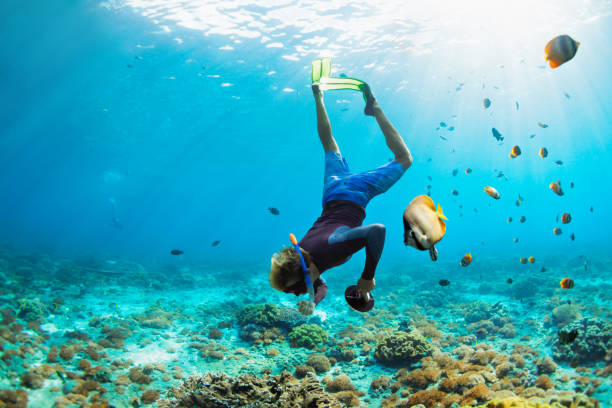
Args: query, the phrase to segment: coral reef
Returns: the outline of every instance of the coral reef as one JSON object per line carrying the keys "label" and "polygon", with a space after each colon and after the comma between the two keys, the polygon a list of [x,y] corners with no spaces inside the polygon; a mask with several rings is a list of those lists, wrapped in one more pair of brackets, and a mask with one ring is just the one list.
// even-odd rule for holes
{"label": "coral reef", "polygon": [[202,377],[190,377],[179,387],[174,387],[167,393],[171,400],[158,400],[156,405],[160,408],[195,408],[199,407],[214,408],[238,407],[279,408],[289,408],[299,406],[318,408],[342,408],[343,406],[337,399],[324,392],[317,380],[307,377],[300,381],[295,378],[285,371],[279,375],[271,377],[267,376],[260,378],[249,374],[236,378],[230,377],[224,374],[207,374]]}
{"label": "coral reef", "polygon": [[17,316],[27,321],[39,321],[44,319],[49,314],[47,309],[43,303],[37,298],[23,298],[18,300],[18,311]]}
{"label": "coral reef", "polygon": [[589,365],[603,360],[610,348],[612,348],[612,324],[606,321],[595,318],[585,318],[575,321],[560,329],[560,332],[564,332],[568,333],[577,329],[578,335],[574,341],[568,344],[562,344],[558,338],[553,345],[553,355],[555,360],[562,361],[569,361],[575,364]]}
{"label": "coral reef", "polygon": [[313,349],[320,344],[325,344],[328,340],[328,333],[321,327],[315,324],[305,324],[295,327],[289,334],[289,340],[292,347],[303,347]]}
{"label": "coral reef", "polygon": [[28,397],[27,392],[23,390],[9,390],[5,389],[0,391],[0,407],[13,408],[27,408]]}
{"label": "coral reef", "polygon": [[281,314],[278,307],[275,305],[266,303],[268,304],[262,304],[248,305],[238,313],[238,321],[240,326],[253,325],[270,328],[277,326],[280,321]]}
{"label": "coral reef", "polygon": [[320,374],[329,371],[331,367],[331,364],[328,358],[323,354],[311,354],[306,361],[306,365],[313,367],[317,374]]}
{"label": "coral reef", "polygon": [[377,345],[374,354],[375,359],[381,363],[388,366],[396,366],[409,365],[413,364],[423,357],[432,353],[433,349],[431,345],[428,341],[415,331],[409,333],[399,331],[382,339]]}
{"label": "coral reef", "polygon": [[568,407],[575,408],[597,408],[599,405],[597,401],[589,398],[583,394],[577,394],[570,391],[564,391],[538,397],[533,397],[529,398],[521,397],[512,394],[508,395],[503,393],[495,393],[502,395],[498,396],[494,395],[492,399],[485,403],[475,406],[475,408],[564,408]]}
{"label": "coral reef", "polygon": [[492,320],[497,326],[503,327],[493,320],[496,318],[505,317],[509,315],[509,311],[501,302],[491,305],[488,302],[476,301],[463,305],[462,310],[463,308],[464,318],[466,323],[472,323],[483,320]]}
{"label": "coral reef", "polygon": [[562,327],[582,317],[575,305],[564,304],[554,308],[552,312],[552,323],[558,327]]}

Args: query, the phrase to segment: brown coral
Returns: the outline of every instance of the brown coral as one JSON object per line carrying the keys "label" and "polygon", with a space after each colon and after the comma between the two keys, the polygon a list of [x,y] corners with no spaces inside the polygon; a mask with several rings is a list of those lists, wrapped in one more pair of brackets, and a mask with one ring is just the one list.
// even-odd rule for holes
{"label": "brown coral", "polygon": [[331,364],[328,358],[323,354],[319,354],[315,353],[310,355],[305,364],[314,368],[317,374],[320,374],[329,371],[331,367]]}
{"label": "brown coral", "polygon": [[407,385],[415,389],[425,389],[431,384],[435,383],[439,378],[441,374],[440,369],[430,368],[425,369],[421,369],[413,370],[404,376],[399,376],[398,379],[402,384]]}
{"label": "brown coral", "polygon": [[130,380],[134,383],[141,384],[150,384],[153,380],[153,378],[143,373],[143,371],[141,367],[134,367],[130,368],[128,376]]}
{"label": "brown coral", "polygon": [[550,357],[546,356],[536,362],[537,372],[539,374],[551,374],[555,372],[557,368],[557,365]]}
{"label": "brown coral", "polygon": [[160,396],[158,391],[156,390],[151,389],[146,391],[141,395],[140,399],[143,404],[151,404],[158,400]]}
{"label": "brown coral", "polygon": [[423,404],[428,408],[432,408],[438,404],[446,397],[445,393],[436,388],[431,389],[418,391],[410,396],[407,403],[406,407],[411,407],[418,404]]}
{"label": "brown coral", "polygon": [[490,390],[484,383],[480,383],[464,392],[460,401],[461,406],[468,405],[472,405],[476,401],[480,403],[484,402],[488,399],[491,394]]}
{"label": "brown coral", "polygon": [[0,407],[13,408],[27,408],[28,396],[27,392],[23,390],[11,390],[5,389],[0,391]]}
{"label": "brown coral", "polygon": [[332,380],[327,379],[327,382],[325,388],[328,392],[336,392],[350,390],[355,390],[355,386],[351,382],[349,377],[345,374],[341,374],[337,376]]}

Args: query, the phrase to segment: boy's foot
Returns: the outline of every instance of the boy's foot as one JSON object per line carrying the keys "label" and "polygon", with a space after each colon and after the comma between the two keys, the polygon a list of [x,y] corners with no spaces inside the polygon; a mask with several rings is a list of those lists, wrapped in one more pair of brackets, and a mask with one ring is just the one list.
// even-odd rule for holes
{"label": "boy's foot", "polygon": [[366,115],[371,116],[375,116],[375,109],[378,109],[379,107],[378,103],[376,99],[372,93],[370,88],[369,85],[365,84],[364,91],[363,91],[366,98],[366,105],[364,109],[365,116]]}

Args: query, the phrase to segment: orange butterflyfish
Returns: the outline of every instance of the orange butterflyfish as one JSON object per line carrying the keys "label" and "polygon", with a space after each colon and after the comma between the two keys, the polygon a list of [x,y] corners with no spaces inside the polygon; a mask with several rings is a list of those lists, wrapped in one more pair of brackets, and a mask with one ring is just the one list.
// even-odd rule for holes
{"label": "orange butterflyfish", "polygon": [[564,278],[560,281],[560,285],[562,289],[570,289],[574,287],[574,283],[573,279],[569,278]]}
{"label": "orange butterflyfish", "polygon": [[548,156],[548,152],[547,148],[543,147],[541,147],[539,151],[539,153],[540,157],[545,158]]}
{"label": "orange butterflyfish", "polygon": [[485,192],[491,197],[495,199],[500,199],[500,195],[498,191],[494,188],[490,186],[486,186],[484,189]]}
{"label": "orange butterflyfish", "polygon": [[550,183],[549,188],[554,191],[557,195],[562,196],[564,195],[564,193],[561,187],[561,184],[559,180],[558,180],[555,182]]}
{"label": "orange butterflyfish", "polygon": [[528,259],[529,262],[533,264],[534,262],[535,264],[535,258],[534,256],[530,256]]}
{"label": "orange butterflyfish", "polygon": [[516,145],[512,147],[512,153],[515,157],[520,155],[521,154],[521,150],[519,146],[517,145]]}
{"label": "orange butterflyfish", "polygon": [[556,227],[553,229],[553,233],[556,235],[560,235],[562,234],[562,230],[560,228]]}
{"label": "orange butterflyfish", "polygon": [[550,67],[554,69],[566,62],[572,59],[575,55],[580,44],[569,36],[567,35],[561,35],[554,38],[547,43],[545,47],[545,58],[549,63]]}
{"label": "orange butterflyfish", "polygon": [[508,223],[511,223],[513,219],[511,218],[513,217],[508,217],[507,220]]}
{"label": "orange butterflyfish", "polygon": [[509,154],[509,158],[510,158],[512,159],[518,157],[514,154],[515,153],[511,151]]}
{"label": "orange butterflyfish", "polygon": [[459,265],[464,267],[469,265],[472,261],[472,255],[469,253],[464,255]]}
{"label": "orange butterflyfish", "polygon": [[518,243],[518,238],[516,237],[512,239],[514,240],[513,241],[514,243]]}
{"label": "orange butterflyfish", "polygon": [[520,261],[523,264],[527,264],[528,260],[526,259],[528,258],[522,257],[521,256]]}
{"label": "orange butterflyfish", "polygon": [[563,224],[567,224],[570,223],[571,219],[571,215],[570,214],[566,212],[567,213],[563,213],[561,217],[561,220]]}

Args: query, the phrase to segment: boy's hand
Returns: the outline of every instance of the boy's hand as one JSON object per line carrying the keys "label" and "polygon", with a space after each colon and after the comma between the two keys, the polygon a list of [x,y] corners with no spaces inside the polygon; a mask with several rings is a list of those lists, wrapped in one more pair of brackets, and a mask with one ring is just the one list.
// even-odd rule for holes
{"label": "boy's hand", "polygon": [[313,314],[315,307],[316,306],[314,302],[311,302],[307,300],[303,300],[298,302],[298,309],[300,313],[307,316]]}
{"label": "boy's hand", "polygon": [[322,97],[322,91],[321,91],[318,83],[314,84],[313,83],[311,87],[312,89],[313,95],[316,97]]}
{"label": "boy's hand", "polygon": [[374,289],[375,285],[375,281],[374,279],[370,280],[367,280],[360,278],[357,285],[362,297],[366,298],[366,294],[370,292]]}

